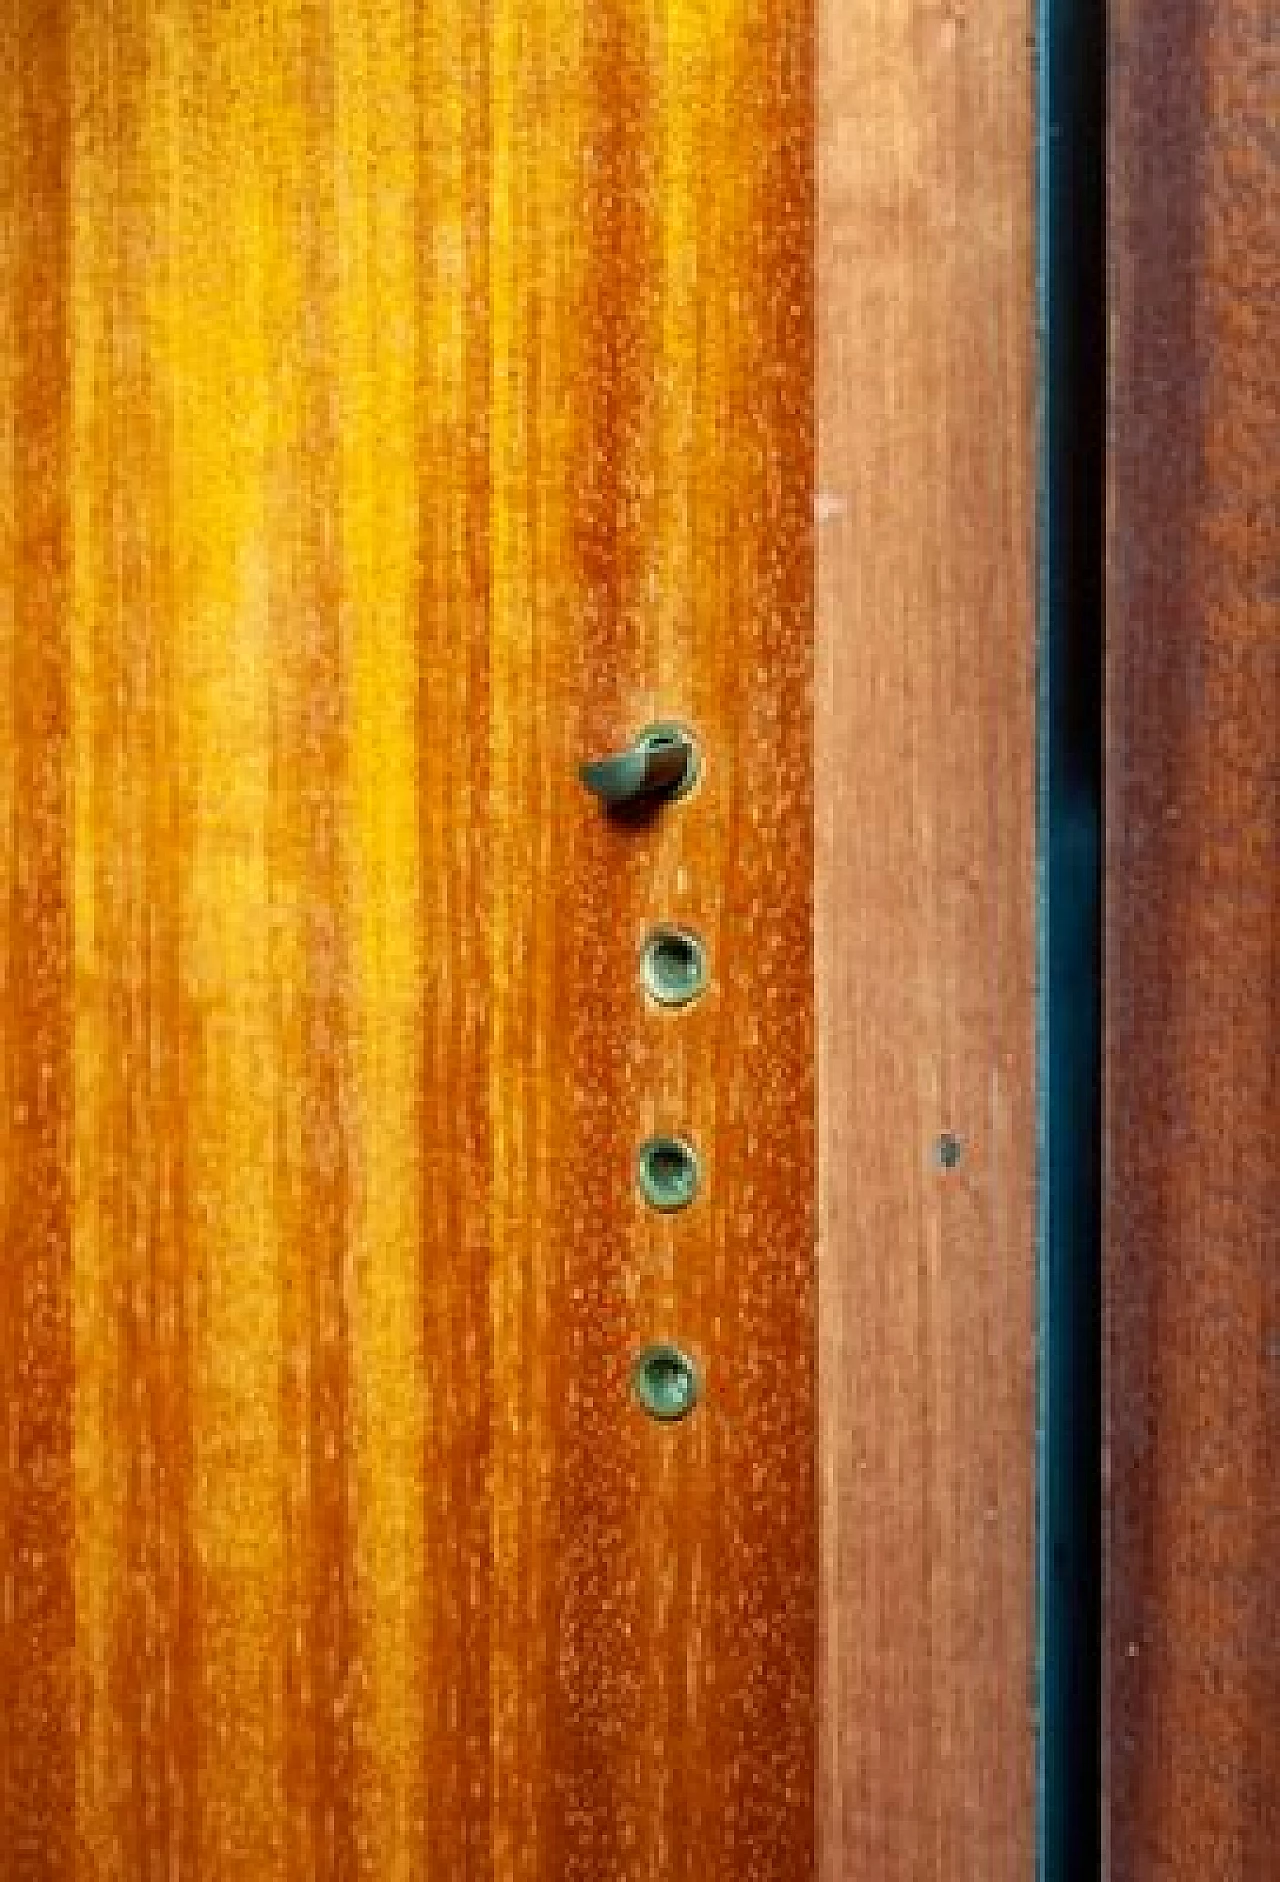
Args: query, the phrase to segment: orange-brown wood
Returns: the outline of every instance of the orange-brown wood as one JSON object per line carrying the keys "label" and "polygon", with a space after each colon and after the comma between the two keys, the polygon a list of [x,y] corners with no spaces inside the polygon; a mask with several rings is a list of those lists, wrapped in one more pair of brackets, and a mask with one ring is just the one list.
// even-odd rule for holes
{"label": "orange-brown wood", "polygon": [[6,703],[3,720],[0,981],[4,1002],[0,1224],[0,1404],[0,1861],[15,1876],[73,1872],[75,1842],[73,1498],[74,1372],[71,1296],[73,1161],[73,979],[70,856],[72,659],[69,617],[71,582],[69,328],[70,120],[64,11],[46,8],[47,28],[23,51],[7,35],[0,57],[0,196],[5,232],[0,248],[5,406],[0,515]]}
{"label": "orange-brown wood", "polygon": [[[816,1560],[811,692],[813,621],[813,31],[808,0],[118,0],[0,5],[0,995],[4,1257],[0,1277],[0,1867],[2,1882],[480,1882],[799,1882],[814,1871]],[[703,746],[698,790],[645,824],[609,823],[576,770],[655,718],[687,719]],[[661,918],[697,927],[711,959],[710,990],[683,1013],[647,1003],[637,969],[647,925]],[[636,1348],[670,1336],[698,1357],[706,1392],[685,1424],[648,1423],[629,1391]],[[638,1195],[636,1148],[668,1128],[698,1145],[704,1186],[690,1210],[659,1216]]]}
{"label": "orange-brown wood", "polygon": [[826,0],[821,10],[818,265],[818,965],[821,1119],[821,1496],[822,1520],[821,1875],[962,1882],[1021,1882],[1033,1872],[1034,1302],[1033,1133],[1034,776],[1032,75],[1029,8],[1003,0],[960,5]]}
{"label": "orange-brown wood", "polygon": [[1123,0],[1110,12],[1110,388],[1107,767],[1105,1826],[1108,1872],[1118,1882],[1238,1881],[1276,1873],[1280,1839],[1280,1170],[1277,1160],[1277,942],[1280,935],[1280,618],[1276,583],[1280,464],[1280,280],[1276,258],[1278,62],[1274,12],[1263,0],[1161,7],[1152,0]]}

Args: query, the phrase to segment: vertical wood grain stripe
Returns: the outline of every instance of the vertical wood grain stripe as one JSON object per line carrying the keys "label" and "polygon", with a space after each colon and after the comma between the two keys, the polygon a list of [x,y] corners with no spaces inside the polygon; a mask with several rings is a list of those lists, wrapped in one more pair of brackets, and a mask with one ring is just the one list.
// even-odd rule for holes
{"label": "vertical wood grain stripe", "polygon": [[73,784],[71,767],[69,242],[71,109],[67,12],[56,5],[5,8],[3,30],[16,119],[9,142],[12,255],[6,343],[12,350],[12,521],[8,531],[13,759],[5,971],[4,1259],[0,1272],[0,1550],[0,1859],[17,1882],[71,1875],[74,1858],[74,1745],[72,1171],[73,1007],[70,861]]}
{"label": "vertical wood grain stripe", "polygon": [[490,293],[489,289],[490,19],[484,0],[452,0],[415,10],[418,51],[417,312],[419,568],[417,726],[424,949],[422,1237],[420,1255],[427,1432],[423,1465],[425,1614],[423,1661],[426,1840],[443,1874],[486,1874],[491,1789],[489,1657],[491,1542],[487,1497],[491,1435],[490,1226],[488,839],[490,536]]}
{"label": "vertical wood grain stripe", "polygon": [[[722,887],[723,1029],[717,1042],[720,1242],[728,1272],[723,1311],[730,1332],[719,1362],[724,1424],[722,1521],[733,1545],[732,1569],[719,1589],[714,1646],[719,1759],[743,1772],[730,1819],[718,1837],[718,1876],[810,1874],[814,1861],[816,1558],[815,1315],[812,710],[814,354],[813,235],[814,50],[810,15],[781,0],[771,0],[755,37],[746,26],[733,43],[739,85],[753,103],[750,137],[757,156],[744,182],[743,225],[734,256],[736,284],[754,284],[727,402],[742,454],[723,481],[726,490],[746,489],[751,527],[735,524],[736,576],[722,633],[733,649],[720,715],[736,756]],[[741,134],[734,128],[723,150],[726,168],[741,164]]]}
{"label": "vertical wood grain stripe", "polygon": [[357,1711],[362,1699],[356,1589],[351,1328],[353,1297],[353,1194],[356,1177],[349,1034],[352,1012],[347,819],[349,788],[348,660],[337,424],[337,216],[335,51],[331,11],[316,0],[281,9],[277,47],[291,93],[289,168],[282,177],[286,235],[296,270],[297,329],[278,334],[277,388],[290,418],[277,465],[291,539],[273,598],[271,629],[277,694],[272,786],[280,863],[278,916],[290,935],[288,968],[277,990],[289,1118],[277,1168],[289,1195],[281,1219],[286,1331],[286,1440],[290,1450],[291,1503],[286,1545],[294,1616],[286,1660],[286,1759],[287,1875],[309,1882],[355,1876]]}
{"label": "vertical wood grain stripe", "polygon": [[84,471],[96,480],[101,515],[113,519],[92,602],[95,938],[104,978],[100,1005],[102,1061],[94,1141],[85,1156],[95,1184],[100,1260],[113,1311],[99,1334],[109,1345],[114,1376],[106,1381],[108,1416],[121,1453],[111,1604],[113,1633],[106,1692],[115,1739],[118,1859],[127,1872],[148,1879],[191,1869],[198,1807],[196,1742],[199,1666],[194,1634],[187,1269],[187,1139],[184,1086],[191,1069],[179,973],[184,830],[176,727],[171,458],[167,406],[172,375],[163,353],[169,193],[161,103],[170,77],[143,6],[113,13],[96,129],[115,175],[100,278],[99,410]]}
{"label": "vertical wood grain stripe", "polygon": [[279,9],[226,8],[204,0],[168,15],[179,63],[172,123],[179,171],[177,263],[171,279],[179,341],[174,416],[178,604],[183,647],[192,854],[185,981],[200,1036],[199,1072],[189,1091],[197,1316],[195,1440],[202,1683],[200,1875],[282,1882],[286,1848],[286,1659],[295,1637],[287,1549],[291,1532],[286,1431],[286,1296],[280,1246],[289,1193],[280,1186],[280,987],[293,970],[279,901],[280,867],[271,713],[278,692],[274,637],[289,509],[281,456],[290,421],[276,359],[297,333],[296,230],[285,218],[282,183],[294,163],[287,69],[277,46]]}
{"label": "vertical wood grain stripe", "polygon": [[336,8],[335,45],[338,138],[339,380],[344,566],[351,649],[352,937],[356,950],[353,1085],[360,1170],[355,1200],[356,1270],[352,1328],[359,1521],[355,1541],[359,1619],[366,1638],[360,1713],[362,1779],[356,1794],[361,1861],[379,1882],[418,1882],[426,1791],[426,1728],[421,1637],[424,1609],[422,1460],[425,1426],[420,1250],[423,1213],[421,1083],[421,860],[417,782],[418,424],[415,397],[415,281],[417,93],[412,9]]}
{"label": "vertical wood grain stripe", "polygon": [[1280,45],[1274,8],[1260,0],[1159,9],[1148,0],[1128,0],[1107,10],[1109,359],[1107,477],[1105,1203],[1104,1844],[1109,1874],[1139,1882],[1184,1882],[1207,1873],[1236,1882],[1276,1867],[1280,1828],[1280,1167],[1277,1161],[1277,992],[1280,987],[1280,536],[1280,276],[1276,240]]}
{"label": "vertical wood grain stripe", "polygon": [[[799,1878],[812,1868],[814,1609],[812,1075],[809,801],[812,49],[806,0],[122,0],[110,7],[5,11],[0,367],[16,420],[0,437],[2,700],[4,1118],[4,1651],[2,1878],[235,1878],[235,1882]],[[660,716],[693,720],[707,764],[689,802],[634,828],[609,822],[579,786],[576,765]],[[636,969],[646,925],[670,917],[701,930],[714,970],[705,1000],[678,1016],[646,1004]],[[698,1355],[708,1396],[684,1427],[648,1424],[628,1390],[637,1345],[670,1335]],[[660,1219],[637,1196],[633,1158],[642,1135],[670,1127],[697,1141],[705,1186],[691,1211]]]}
{"label": "vertical wood grain stripe", "polygon": [[[570,1156],[562,1177],[555,1242],[563,1269],[550,1332],[556,1399],[554,1512],[557,1529],[552,1623],[559,1651],[550,1696],[550,1762],[560,1776],[550,1829],[555,1865],[568,1882],[648,1863],[644,1760],[613,1720],[646,1716],[647,1616],[639,1566],[642,1532],[631,1520],[642,1433],[626,1399],[636,1269],[620,1203],[629,1191],[635,995],[634,915],[641,891],[643,858],[621,832],[575,804],[560,967],[568,981],[558,1044],[571,1096],[559,1123]],[[651,14],[632,0],[584,15],[582,150],[592,186],[585,205],[579,372],[572,399],[580,467],[574,489],[572,625],[564,622],[560,646],[577,671],[549,692],[547,707],[571,712],[579,754],[611,750],[636,726],[635,697],[650,618],[645,586],[653,439],[652,279],[656,258]]]}

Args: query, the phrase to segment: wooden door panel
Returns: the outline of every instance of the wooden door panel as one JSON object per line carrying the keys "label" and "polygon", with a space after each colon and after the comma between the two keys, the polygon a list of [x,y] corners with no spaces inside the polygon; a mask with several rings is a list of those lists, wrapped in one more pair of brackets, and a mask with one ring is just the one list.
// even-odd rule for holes
{"label": "wooden door panel", "polygon": [[[801,1878],[813,1868],[815,1558],[811,842],[812,50],[808,0],[431,0],[53,1],[0,14],[0,363],[12,423],[0,436],[0,760],[5,1261],[0,1282],[0,1570],[0,1874],[8,1878]],[[663,716],[695,726],[705,765],[697,792],[641,827],[611,824],[577,783],[576,765]],[[637,952],[653,919],[696,926],[709,949],[711,987],[690,1010],[660,1013],[641,996]],[[629,1393],[634,1349],[669,1335],[699,1358],[705,1396],[684,1424],[647,1422]],[[660,1127],[690,1134],[705,1178],[690,1210],[659,1217],[636,1194],[635,1146]]]}

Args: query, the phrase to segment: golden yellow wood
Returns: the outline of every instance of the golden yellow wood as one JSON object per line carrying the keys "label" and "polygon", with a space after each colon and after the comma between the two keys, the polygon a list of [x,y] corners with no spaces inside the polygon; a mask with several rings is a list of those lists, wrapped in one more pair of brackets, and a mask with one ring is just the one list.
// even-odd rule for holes
{"label": "golden yellow wood", "polygon": [[[815,1629],[811,876],[812,51],[808,0],[4,0],[0,48],[0,742],[4,1267],[0,1274],[0,1875],[4,1882],[509,1878],[797,1879],[812,1869]],[[612,825],[578,783],[577,765],[663,716],[696,724],[706,760],[698,791],[645,826]],[[651,921],[696,926],[713,976],[696,1007],[663,1014],[642,996],[638,952]],[[630,1396],[635,1351],[670,1336],[697,1355],[706,1396],[687,1422],[651,1425]],[[704,1188],[678,1217],[647,1210],[635,1184],[636,1147],[659,1129],[696,1142]]]}

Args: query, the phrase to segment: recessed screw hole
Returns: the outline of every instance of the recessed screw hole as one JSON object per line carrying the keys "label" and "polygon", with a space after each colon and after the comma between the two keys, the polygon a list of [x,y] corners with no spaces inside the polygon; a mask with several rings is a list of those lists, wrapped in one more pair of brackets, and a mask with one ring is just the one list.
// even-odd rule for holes
{"label": "recessed screw hole", "polygon": [[649,1416],[661,1422],[671,1422],[684,1418],[693,1410],[699,1395],[699,1383],[697,1370],[692,1360],[675,1346],[663,1343],[646,1348],[636,1359],[633,1369],[633,1387],[640,1404]]}
{"label": "recessed screw hole", "polygon": [[958,1166],[962,1159],[963,1149],[960,1139],[952,1133],[946,1132],[939,1137],[936,1147],[936,1158],[940,1167],[950,1170]]}
{"label": "recessed screw hole", "polygon": [[682,1006],[694,1000],[703,990],[706,978],[706,966],[704,949],[698,937],[686,931],[673,928],[663,928],[654,932],[646,942],[642,962],[642,975],[647,991],[654,1000],[665,1006]]}
{"label": "recessed screw hole", "polygon": [[655,1137],[642,1146],[639,1156],[639,1182],[642,1194],[649,1205],[660,1210],[673,1210],[685,1207],[694,1199],[698,1185],[698,1167],[696,1155],[691,1146],[677,1138]]}

